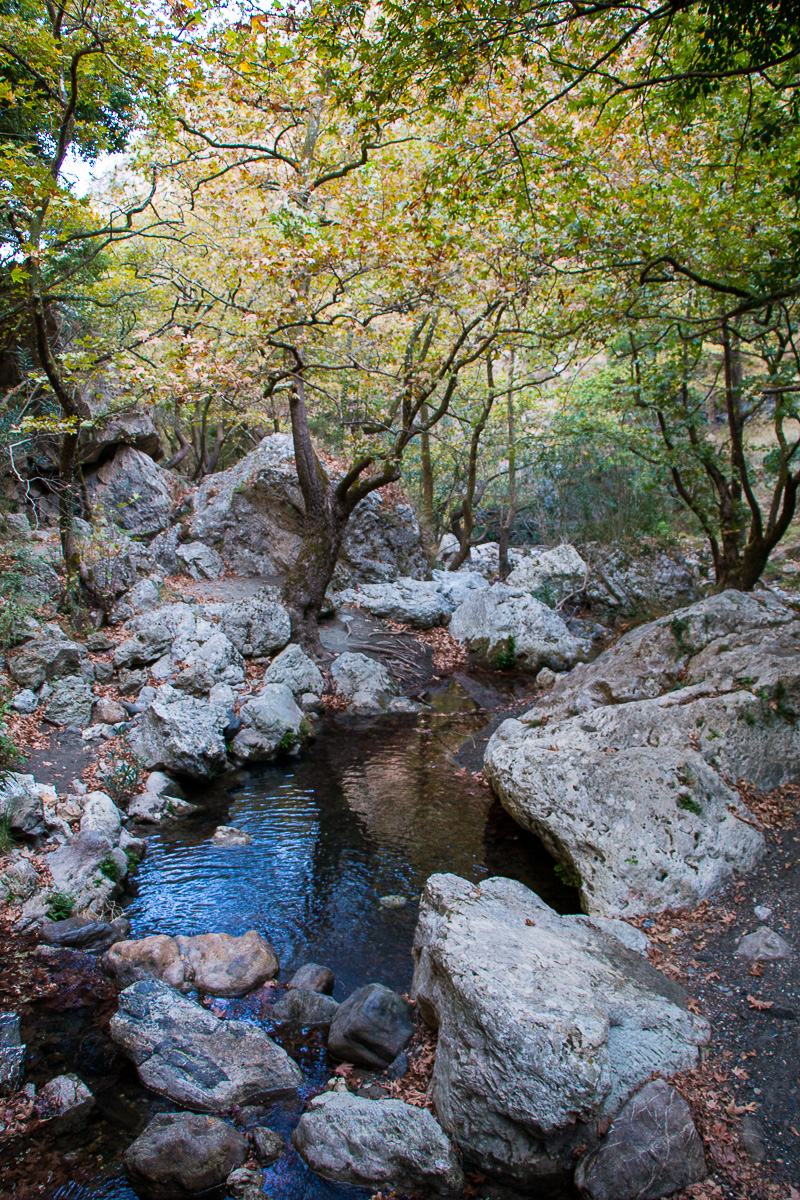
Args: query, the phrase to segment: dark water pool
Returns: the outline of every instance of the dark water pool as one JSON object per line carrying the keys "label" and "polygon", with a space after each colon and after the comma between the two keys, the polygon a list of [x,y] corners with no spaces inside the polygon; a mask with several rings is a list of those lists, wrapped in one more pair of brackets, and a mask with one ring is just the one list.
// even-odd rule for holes
{"label": "dark water pool", "polygon": [[[486,724],[487,713],[452,688],[436,700],[437,712],[360,724],[330,718],[305,757],[244,774],[192,798],[203,803],[197,815],[148,837],[148,850],[124,906],[135,938],[154,933],[191,934],[213,930],[237,934],[254,927],[270,938],[280,957],[282,980],[306,961],[329,965],[337,976],[335,995],[339,1000],[366,982],[378,981],[404,992],[412,980],[411,947],[421,889],[431,872],[452,871],[476,882],[496,873],[520,879],[562,912],[575,908],[575,894],[556,879],[551,861],[538,842],[513,824],[481,783],[455,761],[453,753]],[[35,1194],[66,1200],[135,1200],[119,1165],[121,1155],[154,1107],[169,1108],[142,1091],[128,1066],[110,1077],[102,1062],[87,1061],[86,1039],[77,1038],[63,1047],[63,1069],[75,1069],[100,1096],[98,1118],[92,1122],[72,1177]],[[266,1195],[283,1200],[330,1200],[364,1194],[314,1178],[291,1150],[266,1175]],[[312,1090],[329,1077],[332,1068],[322,1047],[309,1046],[300,1057]],[[209,839],[218,824],[234,825],[252,836],[248,846],[224,849]],[[288,1135],[301,1111],[301,1104],[275,1106],[268,1122]],[[404,907],[384,907],[381,897],[403,897]]]}

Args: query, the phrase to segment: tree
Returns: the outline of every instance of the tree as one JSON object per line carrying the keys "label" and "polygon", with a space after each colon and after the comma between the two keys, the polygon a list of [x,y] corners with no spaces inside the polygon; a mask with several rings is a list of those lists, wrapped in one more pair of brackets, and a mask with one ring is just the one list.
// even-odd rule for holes
{"label": "tree", "polygon": [[165,81],[164,39],[157,16],[143,3],[135,7],[109,0],[86,6],[79,0],[41,3],[36,0],[6,0],[0,11],[0,159],[4,183],[0,197],[0,235],[3,281],[0,325],[17,340],[30,338],[45,386],[50,390],[60,410],[58,479],[60,535],[69,591],[82,566],[73,527],[76,452],[81,422],[91,418],[82,390],[86,367],[93,357],[81,340],[89,331],[80,316],[88,304],[103,305],[102,289],[91,299],[106,248],[117,239],[131,237],[133,215],[148,209],[149,196],[105,217],[73,194],[67,177],[71,155],[93,160],[101,150],[118,150],[160,101]]}
{"label": "tree", "polygon": [[[174,326],[151,363],[151,374],[158,373],[167,341],[214,339],[214,362],[238,363],[253,383],[253,405],[268,411],[278,396],[287,404],[305,510],[304,542],[284,586],[295,638],[319,654],[317,620],[350,516],[363,497],[399,479],[403,457],[411,444],[431,432],[448,413],[463,375],[512,337],[522,342],[533,327],[528,315],[537,275],[535,254],[515,213],[495,204],[475,223],[470,212],[454,222],[449,208],[419,199],[437,132],[428,119],[416,124],[389,104],[354,122],[336,101],[331,65],[301,35],[256,19],[247,30],[228,31],[218,47],[213,70],[185,90],[169,154],[178,166],[157,198],[160,211],[181,211],[182,237],[135,270],[161,289]],[[314,449],[314,425],[337,431],[338,452],[348,460],[336,477]],[[162,161],[162,147],[155,142],[151,152]]]}

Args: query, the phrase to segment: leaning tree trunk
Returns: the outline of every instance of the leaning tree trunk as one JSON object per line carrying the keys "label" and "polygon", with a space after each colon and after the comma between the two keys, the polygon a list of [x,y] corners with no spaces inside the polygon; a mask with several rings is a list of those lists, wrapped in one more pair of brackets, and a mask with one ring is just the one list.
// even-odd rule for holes
{"label": "leaning tree trunk", "polygon": [[307,503],[304,535],[298,556],[287,574],[284,586],[284,602],[290,615],[293,640],[298,642],[308,654],[320,661],[326,657],[319,638],[318,619],[323,607],[326,592],[334,573],[349,514],[342,512],[333,495],[328,495],[326,504],[314,505],[311,512]]}

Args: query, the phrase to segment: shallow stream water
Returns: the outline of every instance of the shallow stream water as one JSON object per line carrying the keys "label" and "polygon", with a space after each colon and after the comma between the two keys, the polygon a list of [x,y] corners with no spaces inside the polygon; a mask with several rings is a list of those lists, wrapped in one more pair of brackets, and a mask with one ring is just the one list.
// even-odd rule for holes
{"label": "shallow stream water", "polygon": [[[412,977],[411,949],[420,893],[429,874],[449,870],[476,882],[495,874],[516,877],[561,911],[575,910],[575,894],[555,878],[552,862],[539,843],[515,825],[461,761],[469,763],[470,739],[476,739],[496,708],[507,706],[511,697],[452,682],[430,699],[431,707],[419,715],[362,722],[329,717],[306,755],[232,777],[190,798],[203,803],[196,815],[148,836],[148,850],[123,903],[135,938],[154,933],[192,934],[214,930],[237,934],[254,927],[271,939],[281,962],[281,981],[309,960],[330,966],[336,976],[335,997],[340,1000],[365,983],[376,981],[406,992]],[[59,1200],[135,1200],[120,1165],[121,1154],[154,1109],[171,1107],[140,1089],[133,1070],[115,1061],[112,1073],[102,1052],[92,1061],[92,1040],[78,1027],[57,1033],[58,1014],[52,1014],[52,1039],[60,1044],[61,1070],[74,1069],[98,1095],[98,1111],[76,1160],[76,1175],[47,1194]],[[267,1174],[265,1195],[286,1200],[315,1200],[365,1194],[314,1178],[290,1149]],[[320,1043],[311,1041],[298,1054],[312,1092],[323,1084],[334,1069]],[[270,989],[263,989],[254,1001],[221,1002],[221,1010],[268,1024]],[[224,849],[210,839],[218,824],[233,825],[252,836],[250,845]],[[288,1136],[302,1109],[302,1103],[276,1105],[267,1122]],[[53,1076],[52,1048],[41,1057],[42,1080]],[[384,897],[402,897],[403,907],[382,906]]]}

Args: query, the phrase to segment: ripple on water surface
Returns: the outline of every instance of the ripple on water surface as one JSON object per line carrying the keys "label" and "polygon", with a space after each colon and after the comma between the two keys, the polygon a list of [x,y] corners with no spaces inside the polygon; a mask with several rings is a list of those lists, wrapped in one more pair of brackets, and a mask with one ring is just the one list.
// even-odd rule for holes
{"label": "ripple on water surface", "polygon": [[[254,927],[271,938],[284,968],[291,969],[313,960],[332,967],[337,977],[337,998],[374,979],[401,990],[411,983],[410,949],[420,893],[430,873],[449,870],[475,881],[495,873],[518,877],[560,907],[565,903],[549,861],[537,842],[493,807],[489,791],[463,772],[458,774],[449,754],[481,719],[430,717],[421,724],[389,722],[364,730],[332,725],[304,760],[262,769],[232,795],[220,796],[210,816],[174,825],[149,840],[148,853],[137,874],[138,893],[127,908],[134,938],[154,933],[193,934],[214,930],[238,933]],[[209,839],[219,822],[246,830],[252,843],[225,849]],[[378,901],[388,895],[407,898],[403,908],[383,908]]]}
{"label": "ripple on water surface", "polygon": [[[512,823],[483,785],[455,765],[451,752],[485,723],[485,714],[443,713],[360,726],[331,721],[306,757],[243,775],[235,792],[219,789],[194,798],[204,803],[200,813],[148,837],[148,854],[136,872],[136,892],[126,906],[134,938],[156,933],[189,935],[209,931],[239,933],[254,927],[269,937],[279,954],[283,976],[312,959],[331,967],[337,976],[335,995],[340,999],[367,982],[378,981],[404,991],[412,981],[411,947],[421,889],[431,872],[452,871],[476,882],[496,873],[520,879],[563,912],[573,908],[575,895],[554,877],[552,863],[537,841]],[[117,1121],[108,1100],[92,1146],[85,1149],[98,1168],[89,1184],[73,1182],[49,1193],[56,1200],[136,1200],[121,1170],[121,1153],[136,1135],[129,1119]],[[290,1148],[265,1175],[265,1194],[281,1200],[346,1200],[365,1192],[325,1182],[312,1174]],[[308,1047],[298,1056],[311,1088],[320,1086],[332,1070],[323,1047]],[[301,1103],[277,1105],[266,1122],[288,1138],[300,1114]],[[219,823],[243,828],[252,838],[251,844],[224,849],[210,839]],[[154,1102],[130,1074],[127,1083],[138,1129]],[[250,1012],[246,1000],[231,1002],[231,1014],[262,1020],[258,1001]],[[120,1080],[101,1081],[89,1075],[86,1082],[120,1098]],[[379,900],[385,896],[405,897],[404,907],[382,907]],[[81,1073],[81,1051],[74,1060],[66,1066]]]}

